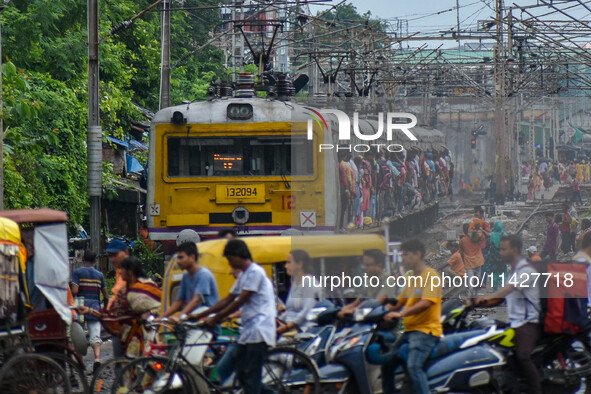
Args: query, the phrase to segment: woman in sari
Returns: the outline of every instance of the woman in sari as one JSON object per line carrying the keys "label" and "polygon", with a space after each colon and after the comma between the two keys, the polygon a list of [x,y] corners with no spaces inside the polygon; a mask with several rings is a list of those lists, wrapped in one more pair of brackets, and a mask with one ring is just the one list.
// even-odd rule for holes
{"label": "woman in sari", "polygon": [[529,177],[529,181],[527,186],[528,190],[528,201],[533,201],[535,197],[535,184],[533,178],[534,177],[530,175]]}
{"label": "woman in sari", "polygon": [[539,169],[534,173],[533,177],[536,192],[541,190],[542,180],[541,175]]}
{"label": "woman in sari", "polygon": [[504,227],[502,221],[497,221],[494,225],[493,230],[490,234],[486,249],[486,264],[488,273],[492,274],[492,281],[493,291],[496,291],[501,283],[501,276],[506,275],[507,267],[506,263],[502,259],[500,255],[500,242],[502,237],[507,235],[504,231]]}
{"label": "woman in sari", "polygon": [[140,356],[144,347],[146,334],[142,325],[138,321],[144,320],[151,314],[158,314],[160,307],[161,291],[155,283],[147,277],[143,270],[141,260],[135,257],[129,257],[121,262],[122,276],[127,285],[118,293],[115,300],[109,309],[99,311],[84,307],[77,308],[80,313],[89,313],[101,319],[105,328],[113,334],[120,336],[123,353],[132,356]]}
{"label": "woman in sari", "polygon": [[576,178],[579,183],[582,183],[584,179],[584,165],[581,163],[577,163],[575,166],[575,168]]}
{"label": "woman in sari", "polygon": [[564,184],[567,182],[567,178],[568,172],[566,167],[561,163],[559,164],[560,180],[560,184]]}

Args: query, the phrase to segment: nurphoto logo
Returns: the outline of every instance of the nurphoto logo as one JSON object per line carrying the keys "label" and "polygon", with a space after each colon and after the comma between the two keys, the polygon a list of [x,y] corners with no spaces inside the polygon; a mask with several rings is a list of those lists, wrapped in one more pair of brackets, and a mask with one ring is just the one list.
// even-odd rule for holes
{"label": "nurphoto logo", "polygon": [[[341,150],[360,152],[366,152],[374,148],[379,152],[381,148],[391,152],[400,152],[404,150],[403,146],[397,143],[392,143],[395,130],[400,130],[410,141],[417,141],[416,136],[409,130],[417,124],[417,119],[415,115],[408,113],[388,112],[384,123],[384,113],[378,113],[377,130],[372,134],[362,133],[359,127],[359,114],[354,111],[352,123],[349,117],[345,112],[335,109],[324,109],[318,110],[308,107],[304,107],[311,112],[305,112],[313,119],[308,119],[307,124],[307,140],[313,140],[313,124],[314,120],[323,130],[328,130],[328,125],[324,115],[335,115],[338,125],[338,141],[351,141],[351,123],[354,135],[359,141],[372,141],[377,142],[381,140],[387,143],[359,144],[338,144],[319,144],[319,152],[330,150],[342,151]],[[410,120],[410,122],[401,123],[399,122],[404,119]]]}

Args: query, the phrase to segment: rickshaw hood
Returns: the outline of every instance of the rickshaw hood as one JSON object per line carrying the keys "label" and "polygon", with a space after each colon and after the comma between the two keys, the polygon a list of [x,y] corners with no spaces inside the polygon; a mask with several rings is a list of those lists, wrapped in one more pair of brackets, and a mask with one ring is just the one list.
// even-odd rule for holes
{"label": "rickshaw hood", "polygon": [[18,225],[15,221],[8,219],[4,217],[0,217],[0,240],[20,244],[21,240],[20,230]]}
{"label": "rickshaw hood", "polygon": [[2,217],[0,217],[0,242],[16,244],[20,245],[19,256],[19,260],[22,272],[25,272],[26,266],[26,250],[21,242],[21,236],[19,227],[17,223],[12,220]]}

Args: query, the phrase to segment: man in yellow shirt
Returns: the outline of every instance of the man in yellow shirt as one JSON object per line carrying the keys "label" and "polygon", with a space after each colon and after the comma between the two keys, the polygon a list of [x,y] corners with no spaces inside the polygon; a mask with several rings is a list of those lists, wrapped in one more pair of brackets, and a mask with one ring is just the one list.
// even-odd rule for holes
{"label": "man in yellow shirt", "polygon": [[[426,394],[430,393],[427,376],[423,368],[425,362],[442,335],[441,314],[441,284],[438,272],[432,268],[426,266],[424,261],[425,247],[420,240],[409,240],[401,244],[403,265],[410,270],[406,276],[406,285],[397,302],[385,317],[387,321],[403,317],[404,333],[397,346],[408,343],[409,347],[406,369],[412,383],[414,393]],[[382,366],[382,385],[384,394],[390,394],[395,392],[394,373],[401,360],[394,356],[393,359]],[[393,354],[397,353],[396,348]]]}

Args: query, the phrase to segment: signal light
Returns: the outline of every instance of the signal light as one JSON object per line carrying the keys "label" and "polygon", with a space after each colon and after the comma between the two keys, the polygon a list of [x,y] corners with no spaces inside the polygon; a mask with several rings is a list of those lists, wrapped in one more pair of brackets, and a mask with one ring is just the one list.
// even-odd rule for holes
{"label": "signal light", "polygon": [[471,140],[471,148],[474,149],[476,148],[476,140],[477,139],[473,138]]}

